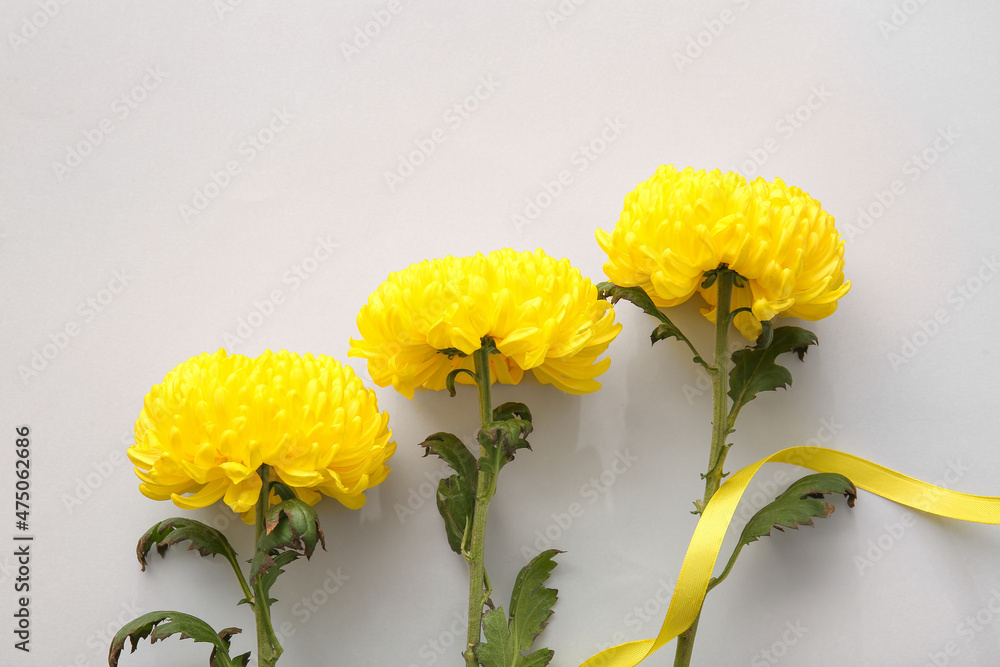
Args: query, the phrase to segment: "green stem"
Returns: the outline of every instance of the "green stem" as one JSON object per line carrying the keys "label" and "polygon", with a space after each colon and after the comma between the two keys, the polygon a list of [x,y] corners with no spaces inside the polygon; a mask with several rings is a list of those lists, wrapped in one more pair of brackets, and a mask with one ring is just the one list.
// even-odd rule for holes
{"label": "green stem", "polygon": [[[705,476],[705,492],[701,507],[706,506],[721,485],[725,460],[728,449],[726,441],[731,429],[728,412],[728,334],[731,322],[731,302],[734,273],[725,267],[720,267],[716,278],[717,290],[716,337],[714,367],[709,371],[713,384],[714,406],[713,431],[708,470]],[[678,636],[674,667],[689,667],[701,612],[687,630]]]}
{"label": "green stem", "polygon": [[[262,580],[258,577],[254,586],[254,597],[253,608],[255,613],[258,649],[258,666],[263,667],[274,667],[283,651],[273,629],[270,612],[270,602],[264,590]],[[262,486],[255,510],[255,553],[259,546],[260,540],[266,533],[266,515],[270,502],[270,467],[263,464],[257,472],[262,480]]]}
{"label": "green stem", "polygon": [[[463,654],[467,667],[477,667],[479,662],[474,652],[481,639],[483,609],[491,593],[485,569],[484,556],[488,506],[496,490],[496,475],[485,472],[480,468],[477,478],[476,496],[471,537],[466,556],[469,566],[469,586],[468,629],[466,650]],[[481,348],[474,353],[476,382],[478,389],[481,426],[484,430],[492,420],[492,414],[489,357],[491,347],[485,339]],[[487,453],[481,446],[480,458]]]}

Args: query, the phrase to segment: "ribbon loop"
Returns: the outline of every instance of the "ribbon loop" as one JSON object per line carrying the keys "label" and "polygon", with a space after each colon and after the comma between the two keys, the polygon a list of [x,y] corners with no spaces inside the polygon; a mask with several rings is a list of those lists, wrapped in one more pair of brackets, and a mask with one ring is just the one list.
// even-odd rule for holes
{"label": "ribbon loop", "polygon": [[855,486],[903,505],[937,515],[959,520],[1000,525],[1000,498],[965,494],[928,484],[855,456],[834,450],[815,447],[793,447],[782,450],[735,473],[719,489],[705,508],[696,527],[680,570],[675,590],[657,638],[624,643],[607,649],[585,661],[580,667],[633,667],[686,630],[696,618],[703,603],[722,543],[738,504],[750,481],[762,465],[770,462],[787,463],[826,473],[839,473],[849,478]]}

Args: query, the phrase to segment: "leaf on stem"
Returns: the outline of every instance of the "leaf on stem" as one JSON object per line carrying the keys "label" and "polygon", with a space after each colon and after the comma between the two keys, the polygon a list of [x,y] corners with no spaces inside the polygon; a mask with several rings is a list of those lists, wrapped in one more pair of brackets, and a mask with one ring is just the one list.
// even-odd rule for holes
{"label": "leaf on stem", "polygon": [[230,628],[217,632],[203,620],[187,614],[171,611],[154,611],[134,619],[121,628],[112,640],[108,659],[110,667],[117,667],[120,656],[125,647],[127,641],[131,641],[131,654],[135,651],[140,640],[148,637],[151,644],[178,633],[181,639],[192,639],[196,642],[212,643],[214,647],[210,659],[210,667],[245,667],[249,659],[249,652],[234,659],[229,657],[229,644],[231,636],[240,632],[238,628]]}
{"label": "leaf on stem", "polygon": [[775,360],[781,353],[796,352],[802,361],[808,348],[818,342],[814,333],[798,327],[787,326],[774,329],[770,336],[764,335],[759,339],[757,347],[738,350],[731,355],[734,366],[730,372],[730,383],[729,396],[733,402],[733,411],[734,415],[760,391],[772,391],[792,384],[792,377],[788,369],[777,364]]}
{"label": "leaf on stem", "polygon": [[[265,519],[265,533],[258,542],[257,550],[251,562],[251,571],[250,584],[255,583],[259,575],[269,572],[275,565],[280,566],[291,562],[301,554],[310,559],[318,542],[325,550],[325,541],[323,533],[319,525],[318,516],[314,508],[299,499],[293,499],[281,502],[268,508]],[[291,558],[283,554],[294,554]],[[279,554],[283,559],[278,562]]]}
{"label": "leaf on stem", "polygon": [[598,293],[598,298],[608,300],[615,304],[622,299],[631,302],[648,314],[665,323],[670,324],[669,320],[655,305],[647,293],[640,287],[621,287],[611,282],[603,282],[597,285]]}
{"label": "leaf on stem", "polygon": [[531,448],[526,438],[533,428],[531,420],[514,418],[491,422],[478,432],[477,439],[482,449],[483,454],[479,460],[479,468],[491,475],[497,475],[505,464],[513,460],[517,450]]}
{"label": "leaf on stem", "polygon": [[743,547],[763,537],[771,535],[772,528],[782,531],[786,528],[796,529],[801,525],[813,526],[813,518],[828,518],[834,511],[834,506],[823,499],[826,494],[843,494],[847,499],[849,507],[853,507],[857,496],[857,491],[853,483],[842,475],[834,473],[820,473],[806,476],[794,482],[773,501],[754,514],[744,528],[733,553],[720,577],[710,585],[710,589],[728,575]]}
{"label": "leaf on stem", "polygon": [[553,557],[562,551],[551,549],[541,553],[520,571],[511,596],[509,619],[501,606],[485,614],[483,623],[486,642],[476,647],[476,656],[485,667],[543,667],[549,663],[555,653],[550,649],[539,649],[527,655],[535,639],[547,624],[557,597],[557,591],[543,586],[556,564]]}
{"label": "leaf on stem", "polygon": [[473,523],[477,477],[478,472],[475,458],[462,441],[456,435],[441,432],[431,435],[421,444],[425,449],[425,456],[432,454],[436,455],[446,462],[457,473],[439,481],[437,495],[437,507],[444,521],[449,545],[455,553],[462,554],[462,545],[468,541],[468,534]]}
{"label": "leaf on stem", "polygon": [[169,547],[183,541],[191,541],[188,550],[197,550],[202,557],[219,554],[236,563],[236,553],[226,537],[218,530],[196,520],[179,517],[173,517],[155,524],[140,539],[137,545],[136,554],[144,572],[148,563],[146,558],[150,550],[155,546],[158,553],[164,558]]}

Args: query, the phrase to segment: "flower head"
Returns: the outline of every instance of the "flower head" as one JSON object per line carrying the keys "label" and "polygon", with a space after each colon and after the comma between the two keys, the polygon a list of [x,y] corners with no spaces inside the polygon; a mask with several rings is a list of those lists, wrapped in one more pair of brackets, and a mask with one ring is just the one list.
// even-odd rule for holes
{"label": "flower head", "polygon": [[[361,338],[352,341],[349,355],[367,359],[369,373],[379,386],[391,385],[411,399],[416,388],[443,390],[449,373],[456,368],[474,369],[472,354],[491,338],[498,353],[490,355],[491,380],[515,385],[529,369],[540,382],[552,384],[567,393],[580,394],[597,390],[600,385],[594,378],[607,369],[610,359],[597,360],[620,330],[610,305],[598,299],[596,287],[565,259],[557,260],[538,250],[526,253],[505,249],[468,257],[448,257],[418,263],[390,275],[371,296],[356,318]],[[462,373],[459,382],[471,382]]]}
{"label": "flower head", "polygon": [[330,357],[268,351],[253,359],[220,351],[202,354],[177,366],[146,395],[143,409],[135,425],[135,445],[128,450],[144,495],[157,500],[170,500],[185,509],[204,507],[222,498],[236,512],[245,512],[255,505],[263,482],[256,471],[264,464],[271,466],[278,480],[292,488],[301,500],[314,505],[323,493],[356,510],[365,503],[364,490],[381,482],[389,472],[385,463],[395,450],[386,412],[379,412],[374,392],[365,388],[352,370]]}
{"label": "flower head", "polygon": [[681,304],[697,292],[710,304],[702,312],[714,322],[717,287],[701,288],[704,273],[725,265],[746,279],[746,284],[733,290],[733,308],[750,308],[736,316],[735,324],[746,338],[756,338],[761,332],[761,323],[781,314],[814,321],[832,314],[851,284],[844,279],[844,243],[834,225],[834,218],[823,210],[820,203],[798,188],[786,186],[779,178],[770,183],[761,178],[749,183],[739,174],[675,169],[672,165],[660,167],[655,174],[627,196],[619,221],[611,233],[597,230],[597,241],[609,256],[604,270],[612,282],[624,287],[642,286],[659,308]]}

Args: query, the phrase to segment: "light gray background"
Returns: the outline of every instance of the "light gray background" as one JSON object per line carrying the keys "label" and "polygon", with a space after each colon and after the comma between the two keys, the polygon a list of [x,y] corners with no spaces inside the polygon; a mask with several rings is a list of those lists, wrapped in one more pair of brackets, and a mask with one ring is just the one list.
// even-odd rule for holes
{"label": "light gray background", "polygon": [[[12,649],[12,548],[0,547],[0,664],[37,667],[103,665],[108,632],[134,613],[166,608],[196,613],[218,627],[241,625],[240,650],[252,646],[252,618],[224,564],[178,550],[140,574],[132,547],[149,524],[183,511],[143,498],[124,452],[145,391],[184,358],[221,347],[252,356],[268,348],[331,354],[365,374],[363,363],[345,358],[358,309],[386,275],[421,259],[511,246],[565,256],[596,282],[603,276],[593,229],[613,227],[625,194],[663,162],[782,178],[819,198],[848,237],[847,272],[854,286],[834,317],[812,325],[822,344],[793,366],[795,388],[760,397],[746,409],[734,439],[730,470],[812,437],[930,482],[951,479],[960,491],[998,495],[996,312],[1000,304],[996,202],[999,8],[988,2],[610,2],[562,0],[462,3],[378,2],[187,1],[148,3],[6,1],[1,14],[0,272],[3,292],[0,397],[5,468],[0,539],[12,543],[14,426],[33,429],[33,651],[27,656]],[[531,382],[496,390],[496,400],[524,400],[537,416],[533,448],[505,470],[489,525],[488,568],[504,605],[523,555],[547,530],[564,553],[551,580],[561,597],[541,642],[556,649],[555,665],[575,665],[611,642],[655,636],[695,520],[687,511],[700,493],[710,427],[710,398],[682,346],[647,343],[651,322],[625,304],[602,391],[579,399]],[[920,516],[899,531],[903,508],[863,492],[854,511],[838,500],[835,516],[813,528],[776,536],[749,547],[728,583],[709,596],[695,654],[698,665],[764,665],[773,646],[785,665],[914,665],[994,665],[1000,644],[998,553],[1000,529]],[[476,425],[474,394],[422,394],[412,401],[380,388],[398,446],[391,475],[358,513],[320,504],[329,550],[293,567],[277,586],[276,620],[294,632],[281,665],[458,666],[467,571],[448,547],[428,490],[442,469],[415,445],[431,432],[447,429],[468,437]],[[124,659],[122,665],[206,664],[205,647],[170,639]],[[193,514],[219,524],[245,554],[251,532],[218,507]],[[431,137],[436,149],[394,189],[384,176]],[[638,461],[598,493],[587,489],[624,449]],[[706,349],[712,332],[691,303],[676,317]],[[282,301],[235,345],[228,339],[277,290]],[[565,170],[571,182],[552,201],[538,195]],[[584,513],[565,529],[555,520],[577,502]],[[512,218],[530,212],[526,198],[548,205],[526,225]],[[751,494],[793,469],[767,468]],[[51,356],[33,376],[21,377],[37,354]],[[987,620],[978,632],[959,625],[978,612]],[[647,663],[671,665],[673,644]],[[311,611],[300,601],[314,595],[325,603]],[[909,340],[912,358],[893,364]],[[251,150],[248,135],[270,142]],[[926,151],[926,171],[912,160]],[[407,501],[420,508],[399,518]]]}

